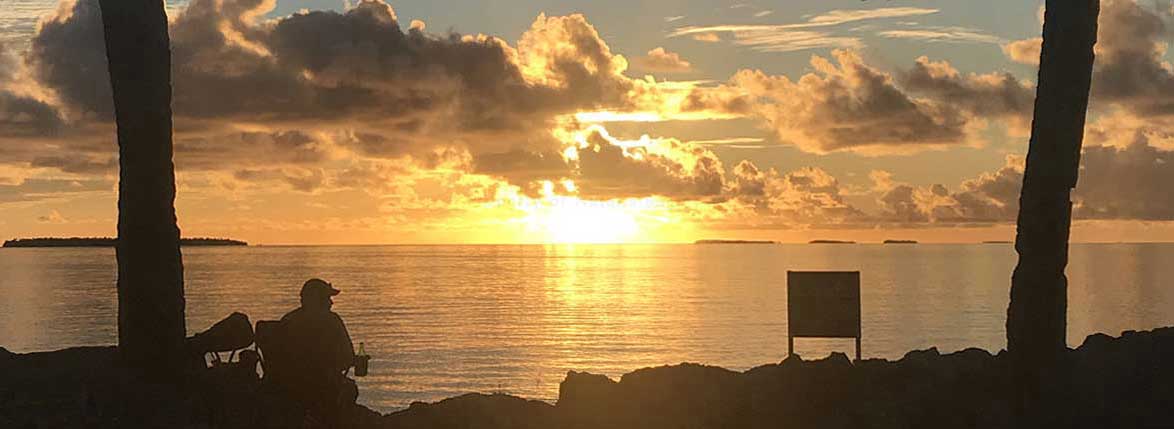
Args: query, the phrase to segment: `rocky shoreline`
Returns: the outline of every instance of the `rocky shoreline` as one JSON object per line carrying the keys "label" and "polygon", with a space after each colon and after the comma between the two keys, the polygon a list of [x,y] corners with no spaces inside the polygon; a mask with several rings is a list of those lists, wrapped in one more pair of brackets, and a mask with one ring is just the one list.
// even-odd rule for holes
{"label": "rocky shoreline", "polygon": [[[813,362],[794,358],[740,372],[691,363],[636,370],[615,381],[604,376],[571,371],[561,385],[556,405],[505,395],[468,394],[432,403],[414,403],[407,409],[383,415],[360,406],[355,410],[361,427],[396,428],[628,428],[893,427],[1005,427],[1012,426],[1011,377],[1007,358],[974,348],[943,355],[931,349],[911,352],[898,361],[871,359],[853,363],[840,352]],[[0,427],[299,427],[295,412],[276,405],[262,385],[215,385],[216,377],[181,388],[130,381],[116,368],[114,347],[89,347],[16,355],[0,349]],[[1128,331],[1115,338],[1100,333],[1087,338],[1081,346],[1066,353],[1065,363],[1052,374],[1057,409],[1049,410],[1056,427],[1172,427],[1174,415],[1174,327],[1141,332]]]}

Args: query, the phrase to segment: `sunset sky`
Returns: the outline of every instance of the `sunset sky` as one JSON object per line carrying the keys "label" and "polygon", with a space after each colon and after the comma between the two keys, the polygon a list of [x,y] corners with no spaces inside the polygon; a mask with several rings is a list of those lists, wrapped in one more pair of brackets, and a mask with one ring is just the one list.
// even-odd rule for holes
{"label": "sunset sky", "polygon": [[[1011,240],[1029,133],[1043,1],[640,1],[353,1],[169,0],[179,224],[185,236],[226,236],[265,244],[671,242],[724,237],[800,241],[818,238],[875,241],[894,238],[939,242]],[[1,0],[0,10],[0,238],[115,234],[117,151],[98,1]],[[1104,0],[1080,182],[1075,192],[1074,241],[1174,241],[1174,73],[1167,50],[1174,11],[1166,1]]]}

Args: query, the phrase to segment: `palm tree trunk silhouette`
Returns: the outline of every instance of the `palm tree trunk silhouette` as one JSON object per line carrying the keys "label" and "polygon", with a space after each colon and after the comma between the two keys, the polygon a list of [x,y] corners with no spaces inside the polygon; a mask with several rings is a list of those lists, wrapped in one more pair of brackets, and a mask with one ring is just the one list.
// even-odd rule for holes
{"label": "palm tree trunk silhouette", "polygon": [[1016,368],[1021,409],[1030,419],[1033,409],[1038,410],[1046,394],[1042,391],[1047,373],[1055,370],[1066,347],[1067,280],[1065,275],[1072,205],[1069,194],[1077,182],[1080,155],[1094,59],[1093,48],[1096,41],[1099,0],[1047,0],[1041,56],[1031,135],[1020,199],[1015,247],[1020,257],[1013,274],[1006,325],[1007,347]]}
{"label": "palm tree trunk silhouette", "polygon": [[178,373],[183,364],[183,342],[185,334],[183,272],[174,204],[175,192],[171,113],[170,51],[166,14],[163,0],[100,0],[109,71],[113,92],[119,150],[120,177],[118,199],[118,238],[116,248],[118,268],[118,339],[121,356],[126,364],[147,374],[169,378]]}

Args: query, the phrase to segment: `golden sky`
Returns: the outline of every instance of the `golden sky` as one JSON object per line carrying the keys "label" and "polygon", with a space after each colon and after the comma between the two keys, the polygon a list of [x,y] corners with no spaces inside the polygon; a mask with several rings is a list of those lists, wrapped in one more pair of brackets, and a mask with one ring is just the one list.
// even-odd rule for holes
{"label": "golden sky", "polygon": [[[225,236],[257,243],[444,243],[677,242],[706,238],[746,238],[798,241],[822,238],[874,241],[895,238],[940,242],[1011,240],[1034,95],[1041,6],[1008,1],[1005,8],[974,9],[973,2],[796,2],[785,9],[751,2],[637,2],[631,13],[613,12],[623,1],[598,6],[543,2],[502,9],[480,1],[447,15],[442,4],[406,2],[403,9],[377,0],[335,4],[200,0],[170,4],[179,225],[185,236]],[[114,234],[118,162],[97,1],[19,0],[0,17],[0,237]],[[1074,192],[1076,241],[1167,241],[1173,239],[1174,200],[1166,185],[1173,182],[1174,72],[1167,59],[1171,11],[1169,5],[1104,0],[1080,186]]]}

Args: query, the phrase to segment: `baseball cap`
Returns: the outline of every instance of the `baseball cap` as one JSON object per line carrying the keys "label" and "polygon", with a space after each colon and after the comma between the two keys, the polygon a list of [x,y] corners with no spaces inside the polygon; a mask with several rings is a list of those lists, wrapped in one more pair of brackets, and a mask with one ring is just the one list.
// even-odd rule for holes
{"label": "baseball cap", "polygon": [[331,284],[319,278],[313,278],[306,281],[303,285],[300,294],[303,297],[315,295],[320,296],[335,296],[341,292],[337,289],[333,288]]}

